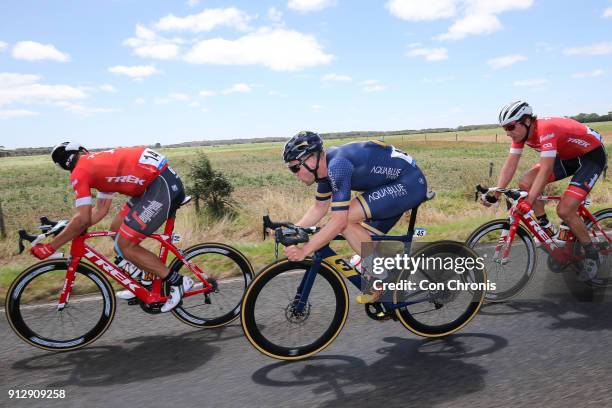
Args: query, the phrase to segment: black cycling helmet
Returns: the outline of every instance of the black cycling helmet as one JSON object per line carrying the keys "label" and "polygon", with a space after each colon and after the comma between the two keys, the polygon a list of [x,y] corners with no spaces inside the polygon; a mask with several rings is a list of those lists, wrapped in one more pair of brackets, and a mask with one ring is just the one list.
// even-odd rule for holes
{"label": "black cycling helmet", "polygon": [[309,131],[301,131],[290,139],[284,146],[283,157],[284,162],[288,162],[301,159],[313,153],[320,152],[323,150],[323,141],[317,133]]}
{"label": "black cycling helmet", "polygon": [[51,155],[53,160],[57,165],[66,170],[72,171],[76,165],[77,161],[78,154],[81,152],[89,152],[84,147],[77,142],[63,142],[53,148]]}

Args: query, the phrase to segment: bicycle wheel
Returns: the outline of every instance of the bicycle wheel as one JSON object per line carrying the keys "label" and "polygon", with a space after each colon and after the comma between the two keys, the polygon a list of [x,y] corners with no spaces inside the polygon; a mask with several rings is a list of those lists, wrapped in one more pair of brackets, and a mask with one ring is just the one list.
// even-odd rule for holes
{"label": "bicycle wheel", "polygon": [[66,351],[81,348],[91,343],[101,336],[111,324],[115,311],[115,297],[108,281],[101,272],[83,263],[79,263],[69,299],[62,310],[58,310],[58,299],[63,287],[68,265],[67,259],[55,259],[38,263],[28,268],[17,277],[7,292],[5,308],[9,324],[18,336],[31,345],[50,351]]}
{"label": "bicycle wheel", "polygon": [[242,325],[245,335],[252,345],[265,355],[282,360],[296,360],[305,358],[326,348],[339,334],[347,318],[349,306],[347,289],[341,277],[335,270],[325,263],[321,264],[317,272],[303,312],[297,314],[295,301],[298,288],[303,278],[312,265],[312,261],[294,262],[283,260],[270,265],[257,276],[247,290],[243,301],[242,314]]}
{"label": "bicycle wheel", "polygon": [[[217,288],[207,295],[201,294],[190,296],[188,291],[184,296],[181,304],[172,311],[175,317],[185,323],[196,327],[207,328],[219,327],[230,323],[239,316],[242,299],[247,287],[253,278],[253,270],[251,265],[244,255],[232,247],[218,243],[206,243],[193,246],[185,250],[183,254],[186,260],[198,266],[207,275],[207,281]],[[195,284],[191,291],[203,288],[202,282],[180,260],[176,259],[169,266],[170,270],[178,272],[193,279]]]}
{"label": "bicycle wheel", "polygon": [[[504,238],[511,226],[507,220],[494,220],[477,228],[466,240],[466,245],[474,250],[484,260],[489,281],[495,283],[496,289],[487,291],[485,295],[485,301],[490,302],[505,301],[519,294],[527,285],[533,276],[536,264],[536,251],[534,243],[530,235],[524,227],[519,225],[511,249],[509,256],[506,260],[501,260]],[[503,244],[501,249],[496,248],[499,243]]]}
{"label": "bicycle wheel", "polygon": [[[609,249],[605,252],[600,252],[600,259],[601,263],[596,277],[586,282],[589,285],[595,287],[608,287],[612,286],[612,254],[609,250],[611,245],[601,231],[595,228],[595,224],[589,221],[586,225],[591,239],[603,250]],[[610,208],[598,211],[593,215],[600,227],[608,237],[612,237],[612,209]],[[582,246],[579,242],[575,242],[573,249],[573,256],[583,256]]]}
{"label": "bicycle wheel", "polygon": [[[404,326],[415,334],[426,337],[440,337],[448,335],[460,329],[473,319],[483,302],[487,283],[487,275],[484,267],[466,267],[460,277],[457,267],[448,266],[449,259],[473,259],[473,265],[477,265],[476,261],[478,256],[473,250],[461,243],[452,241],[441,241],[427,245],[410,256],[414,259],[423,259],[425,267],[420,266],[415,270],[404,269],[399,275],[397,283],[413,282],[414,289],[394,291],[394,303],[407,302],[416,302],[395,310],[397,317]],[[454,265],[468,265],[466,261],[456,262],[452,261]]]}

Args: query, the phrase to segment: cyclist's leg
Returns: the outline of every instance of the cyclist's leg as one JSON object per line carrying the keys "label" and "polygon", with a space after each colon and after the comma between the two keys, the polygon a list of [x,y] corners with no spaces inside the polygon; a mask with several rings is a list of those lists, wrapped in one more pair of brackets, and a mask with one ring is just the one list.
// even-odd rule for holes
{"label": "cyclist's leg", "polygon": [[126,205],[129,209],[119,229],[116,241],[117,252],[124,258],[132,262],[141,269],[152,273],[161,278],[166,278],[170,271],[155,254],[140,246],[141,241],[149,235],[155,232],[168,218],[175,210],[184,195],[183,186],[172,170],[168,168],[149,185],[143,195],[130,200],[130,204]]}
{"label": "cyclist's leg", "polygon": [[[529,191],[540,169],[540,164],[538,163],[522,175],[519,181],[519,188],[526,191]],[[560,159],[555,159],[553,171],[548,180],[549,183],[559,180],[568,176],[566,169],[563,167],[563,163]],[[545,216],[545,202],[538,200],[536,200],[533,205],[533,209],[536,217],[541,218]]]}
{"label": "cyclist's leg", "polygon": [[575,160],[576,164],[575,168],[569,169],[568,174],[573,176],[557,208],[557,214],[570,228],[579,241],[584,245],[590,244],[591,242],[586,226],[583,221],[577,213],[577,210],[581,202],[585,199],[592,189],[606,165],[606,157],[604,149],[600,147]]}

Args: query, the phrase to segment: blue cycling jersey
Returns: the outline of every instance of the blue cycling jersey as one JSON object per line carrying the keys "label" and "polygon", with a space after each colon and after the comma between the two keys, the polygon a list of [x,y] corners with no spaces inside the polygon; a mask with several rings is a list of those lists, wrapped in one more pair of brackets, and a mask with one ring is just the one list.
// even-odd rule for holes
{"label": "blue cycling jersey", "polygon": [[337,211],[348,210],[351,198],[351,191],[366,192],[382,186],[387,186],[389,188],[373,192],[379,195],[389,195],[393,197],[404,196],[408,194],[405,183],[392,183],[396,179],[418,176],[415,181],[424,184],[424,179],[413,158],[409,155],[391,145],[378,141],[352,143],[330,148],[326,151],[328,177],[319,182],[317,188],[317,200],[328,200],[331,196],[332,204],[332,210]]}

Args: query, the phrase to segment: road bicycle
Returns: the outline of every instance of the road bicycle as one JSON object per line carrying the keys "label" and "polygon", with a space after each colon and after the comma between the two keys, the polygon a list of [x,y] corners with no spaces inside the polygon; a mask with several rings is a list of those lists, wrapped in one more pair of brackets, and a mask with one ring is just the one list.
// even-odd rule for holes
{"label": "road bicycle", "polygon": [[[302,262],[292,262],[285,258],[268,265],[255,278],[247,289],[242,303],[241,322],[246,337],[257,350],[270,357],[283,360],[297,360],[309,357],[323,350],[338,336],[346,321],[349,309],[349,296],[343,277],[360,289],[366,283],[364,277],[358,271],[327,245]],[[375,320],[399,320],[404,327],[418,335],[428,337],[439,337],[448,335],[462,328],[476,315],[484,299],[484,289],[452,293],[448,290],[420,289],[409,291],[393,291],[393,299],[364,305],[367,316]],[[287,222],[273,222],[265,215],[264,220],[264,238],[266,229],[275,229],[275,253],[279,244],[286,246],[307,242],[310,235],[318,231],[318,227],[302,228]],[[452,254],[475,258],[476,254],[462,243],[451,241],[442,241],[426,245],[413,253],[412,257],[437,257]],[[400,271],[395,282],[414,281],[425,278],[430,282],[443,283],[452,277],[444,271],[410,271],[405,269]],[[407,234],[398,236],[372,236],[373,241],[393,241],[404,243],[404,254],[411,254],[417,211],[416,207],[411,212]],[[463,277],[464,281],[484,284],[486,280],[486,270],[474,269]],[[428,199],[433,198],[434,194],[429,192]],[[345,238],[338,236],[333,240],[340,240]],[[452,270],[449,274],[457,276]]]}
{"label": "road bicycle", "polygon": [[[159,278],[151,276],[152,285],[145,285],[120,268],[85,241],[101,237],[115,237],[116,232],[108,231],[84,232],[72,240],[69,258],[61,256],[40,262],[26,269],[14,280],[7,293],[5,307],[7,317],[11,327],[19,337],[31,345],[50,351],[65,351],[78,349],[94,342],[109,328],[115,314],[116,299],[108,277],[136,296],[132,304],[137,304],[148,314],[158,314],[169,293],[169,287]],[[253,269],[246,257],[234,248],[220,243],[201,243],[180,251],[174,244],[180,241],[180,236],[174,232],[175,218],[171,217],[167,220],[162,234],[153,234],[148,237],[160,243],[159,258],[165,263],[170,259],[169,254],[173,255],[169,269],[191,277],[196,282],[193,288],[185,293],[182,302],[171,313],[184,323],[201,328],[211,328],[226,325],[239,317],[243,294],[253,277]],[[41,235],[30,235],[24,230],[19,231],[19,244],[20,254],[24,249],[23,241],[35,244],[52,235],[57,235],[66,225],[67,221],[55,222],[43,217],[41,221]],[[188,196],[181,205],[189,201]]]}
{"label": "road bicycle", "polygon": [[[528,192],[519,189],[489,188],[478,185],[476,189],[476,195],[497,192],[504,194],[507,199],[508,218],[494,220],[484,224],[471,233],[465,243],[486,259],[489,279],[496,284],[496,290],[487,292],[485,296],[486,301],[496,302],[507,300],[519,294],[527,285],[533,276],[537,263],[536,246],[540,247],[548,253],[547,266],[552,272],[563,272],[571,268],[578,272],[584,257],[583,247],[570,230],[564,241],[555,240],[540,226],[532,211],[525,215],[516,210],[516,206],[521,199],[527,197]],[[577,210],[578,214],[585,223],[592,239],[600,250],[601,265],[597,276],[585,282],[594,287],[605,287],[612,286],[611,268],[612,264],[612,208],[606,208],[591,214],[587,208],[591,203],[590,198],[581,203]],[[559,202],[561,196],[540,196],[537,200]]]}

